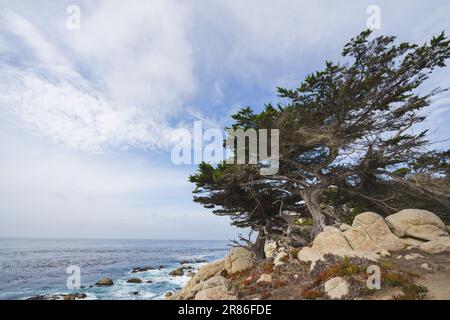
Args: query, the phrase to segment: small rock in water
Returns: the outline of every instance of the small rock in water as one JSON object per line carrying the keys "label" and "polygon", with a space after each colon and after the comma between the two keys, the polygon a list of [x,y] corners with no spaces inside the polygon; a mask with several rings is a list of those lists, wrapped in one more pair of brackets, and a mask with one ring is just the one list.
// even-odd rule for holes
{"label": "small rock in water", "polygon": [[98,281],[97,281],[96,285],[99,286],[110,286],[114,285],[114,284],[112,280],[113,279],[108,278],[104,277],[106,278],[103,278]]}
{"label": "small rock in water", "polygon": [[142,280],[138,278],[131,278],[127,280],[127,283],[133,283],[138,284],[142,283]]}
{"label": "small rock in water", "polygon": [[137,267],[132,269],[131,273],[137,273],[144,272],[152,270],[154,270],[154,268],[152,267],[149,266],[145,267]]}
{"label": "small rock in water", "polygon": [[204,263],[208,261],[204,259],[193,259],[191,260],[184,260],[180,261],[181,266],[182,265],[185,264],[200,263]]}
{"label": "small rock in water", "polygon": [[184,274],[184,267],[180,267],[182,268],[178,268],[174,270],[169,273],[169,276],[183,276]]}
{"label": "small rock in water", "polygon": [[170,292],[166,292],[164,296],[166,297],[164,298],[167,298],[173,296],[173,293],[169,291]]}

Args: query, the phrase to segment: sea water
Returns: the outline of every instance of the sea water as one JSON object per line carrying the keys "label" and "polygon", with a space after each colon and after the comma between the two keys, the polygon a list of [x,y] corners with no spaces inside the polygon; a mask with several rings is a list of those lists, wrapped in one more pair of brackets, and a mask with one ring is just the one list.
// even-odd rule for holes
{"label": "sea water", "polygon": [[[39,295],[67,294],[72,293],[86,293],[87,299],[122,300],[163,299],[166,292],[179,290],[190,278],[186,275],[178,277],[169,276],[170,272],[179,267],[182,261],[205,261],[210,262],[224,257],[229,248],[226,241],[193,241],[171,240],[106,240],[30,239],[0,239],[0,299],[25,299]],[[66,282],[71,275],[67,273],[69,266],[79,267],[80,272],[81,288],[69,289]],[[114,282],[113,286],[104,287],[94,286],[95,282],[104,277],[110,277]],[[131,273],[132,268],[152,266],[156,269],[140,273]],[[140,278],[144,282],[139,284],[126,283],[129,278]],[[199,267],[205,262],[189,263],[194,269]]]}

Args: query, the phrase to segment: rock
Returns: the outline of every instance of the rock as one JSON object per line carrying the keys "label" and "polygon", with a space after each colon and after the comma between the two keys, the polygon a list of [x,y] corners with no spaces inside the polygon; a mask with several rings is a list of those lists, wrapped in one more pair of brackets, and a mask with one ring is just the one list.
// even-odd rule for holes
{"label": "rock", "polygon": [[257,281],[258,284],[270,284],[272,281],[272,275],[268,274],[262,274],[258,280]]}
{"label": "rock", "polygon": [[132,269],[131,273],[135,273],[146,272],[152,270],[156,269],[155,268],[148,266],[146,267],[137,267],[133,269]]}
{"label": "rock", "polygon": [[383,249],[379,251],[379,254],[383,257],[390,257],[391,255],[389,251],[384,249]]}
{"label": "rock", "polygon": [[323,229],[323,231],[328,232],[335,232],[339,233],[341,232],[337,227],[331,226],[325,226]]}
{"label": "rock", "polygon": [[395,214],[391,215],[386,218],[386,221],[394,234],[400,237],[411,237],[429,241],[434,240],[440,237],[448,236],[445,225],[441,219],[431,212],[425,210],[413,209],[405,209]]}
{"label": "rock", "polygon": [[194,300],[237,300],[237,299],[236,295],[230,294],[228,290],[226,288],[219,286],[211,288],[205,289],[197,293]]}
{"label": "rock", "polygon": [[450,251],[450,240],[446,238],[441,238],[439,239],[427,242],[421,244],[419,248],[424,251],[428,253],[437,254],[442,253],[448,251]]}
{"label": "rock", "polygon": [[339,226],[339,230],[343,232],[351,228],[351,226],[347,224],[343,223]]}
{"label": "rock", "polygon": [[169,291],[170,292],[166,292],[164,296],[166,297],[164,298],[168,298],[174,295],[173,294],[173,293]]}
{"label": "rock", "polygon": [[403,258],[403,256],[401,255],[399,255],[395,258],[398,260]]}
{"label": "rock", "polygon": [[112,279],[108,278],[104,277],[106,278],[103,278],[96,282],[96,285],[99,286],[111,286],[115,284],[113,282]]}
{"label": "rock", "polygon": [[353,257],[362,258],[370,260],[376,262],[378,261],[380,257],[377,253],[369,251],[354,250],[349,252],[344,256]]}
{"label": "rock", "polygon": [[254,264],[253,256],[251,252],[245,248],[241,247],[236,247],[231,249],[229,254],[225,257],[224,261],[224,265],[226,270],[228,274],[232,274],[244,271],[252,268]]}
{"label": "rock", "polygon": [[289,254],[283,251],[280,251],[276,256],[274,260],[274,265],[277,267],[285,264],[289,258]]}
{"label": "rock", "polygon": [[183,276],[184,274],[184,272],[185,268],[183,267],[179,267],[181,268],[178,268],[174,270],[169,273],[169,276]]}
{"label": "rock", "polygon": [[195,275],[195,273],[190,271],[190,272],[187,273],[187,276],[190,277],[194,277]]}
{"label": "rock", "polygon": [[299,261],[306,262],[311,262],[316,261],[320,259],[322,259],[322,255],[316,250],[312,248],[308,247],[303,247],[299,252],[297,257]]}
{"label": "rock", "polygon": [[423,263],[420,267],[428,271],[432,271],[433,269],[430,267],[429,266],[427,263]]}
{"label": "rock", "polygon": [[129,279],[125,282],[130,283],[139,284],[143,282],[141,279],[137,278],[131,278]]}
{"label": "rock", "polygon": [[208,261],[204,259],[193,259],[191,260],[184,260],[180,261],[181,266],[182,265],[185,264],[202,263],[204,263]]}
{"label": "rock", "polygon": [[213,287],[215,288],[206,289],[201,291],[196,294],[194,300],[237,300],[237,297],[233,295],[229,295],[228,292],[221,287]]}
{"label": "rock", "polygon": [[277,251],[277,246],[275,241],[267,239],[265,242],[264,249],[265,254],[267,259],[272,258],[274,257]]}
{"label": "rock", "polygon": [[168,299],[175,300],[184,300],[193,299],[198,292],[198,291],[202,289],[207,280],[211,279],[216,276],[220,276],[225,270],[224,264],[224,260],[220,260],[210,263],[199,268],[198,272],[191,278],[181,290],[177,292],[171,297]]}
{"label": "rock", "polygon": [[318,234],[313,242],[312,248],[319,252],[322,255],[329,253],[340,255],[345,254],[353,250],[341,232],[336,228],[333,229],[329,229]]}
{"label": "rock", "polygon": [[224,261],[225,260],[219,260],[201,267],[198,271],[194,277],[195,278],[199,280],[197,281],[204,281],[214,276],[219,274],[223,271],[225,270]]}
{"label": "rock", "polygon": [[423,243],[426,241],[422,240],[416,239],[413,238],[405,237],[403,238],[399,238],[405,245],[409,247],[409,246],[413,246],[418,247]]}
{"label": "rock", "polygon": [[344,236],[347,240],[351,247],[355,250],[374,251],[382,249],[391,250],[399,250],[405,247],[403,243],[396,235],[394,235],[391,231],[382,216],[372,212],[366,212],[356,216],[353,222],[352,227],[343,233]]}
{"label": "rock", "polygon": [[81,300],[86,298],[87,296],[86,294],[74,293],[76,294],[72,294],[62,295],[64,301],[65,300],[70,300],[68,301],[77,300]]}
{"label": "rock", "polygon": [[325,282],[325,293],[332,299],[340,299],[342,298],[349,293],[349,286],[347,282],[343,279],[340,277],[335,277]]}
{"label": "rock", "polygon": [[87,298],[87,295],[83,293],[76,293],[72,294],[63,294],[43,295],[39,295],[28,298],[25,300],[67,300],[65,301],[81,300]]}
{"label": "rock", "polygon": [[416,253],[412,253],[404,256],[405,260],[415,260],[419,258],[425,258],[421,255]]}

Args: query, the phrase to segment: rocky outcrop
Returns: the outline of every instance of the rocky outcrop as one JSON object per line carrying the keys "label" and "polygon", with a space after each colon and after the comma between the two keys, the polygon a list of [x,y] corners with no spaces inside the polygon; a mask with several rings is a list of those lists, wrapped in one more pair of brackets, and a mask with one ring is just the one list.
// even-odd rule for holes
{"label": "rocky outcrop", "polygon": [[[413,210],[404,210],[390,216],[386,220],[374,212],[366,212],[356,216],[351,226],[342,224],[337,227],[328,226],[316,236],[311,245],[300,248],[296,247],[291,248],[284,243],[279,247],[277,242],[267,240],[264,250],[268,259],[255,266],[255,258],[249,250],[241,247],[233,248],[224,259],[201,267],[181,290],[167,299],[226,300],[235,300],[237,296],[261,299],[269,297],[273,290],[290,282],[285,279],[279,279],[278,275],[284,272],[293,272],[293,278],[296,282],[302,277],[301,272],[308,272],[304,265],[297,262],[310,263],[309,274],[312,278],[323,279],[316,287],[307,287],[302,293],[304,298],[354,299],[362,292],[361,279],[355,281],[355,273],[360,277],[361,270],[365,270],[379,260],[381,256],[389,260],[392,251],[397,259],[405,259],[419,265],[424,263],[424,257],[416,252],[405,250],[400,257],[394,252],[406,248],[420,249],[429,253],[438,253],[450,251],[450,238],[442,221],[430,211]],[[256,294],[250,293],[259,288],[261,291]],[[298,261],[291,261],[293,256],[297,256]],[[428,265],[421,270],[431,270]]]}
{"label": "rocky outcrop", "polygon": [[137,278],[131,278],[127,280],[127,283],[139,284],[143,282],[141,279]]}
{"label": "rocky outcrop", "polygon": [[253,255],[250,251],[245,248],[241,247],[236,247],[231,249],[229,254],[224,260],[224,266],[226,270],[229,274],[233,274],[244,271],[250,269],[254,266],[254,259]]}
{"label": "rocky outcrop", "polygon": [[201,267],[198,271],[186,284],[181,290],[172,295],[169,299],[176,300],[186,300],[193,299],[198,292],[202,290],[204,285],[207,280],[212,278],[215,276],[219,276],[225,271],[224,262],[222,259],[217,261]]}
{"label": "rocky outcrop", "polygon": [[397,236],[392,233],[384,219],[378,214],[371,212],[366,212],[356,216],[350,229],[346,230],[343,234],[346,239],[354,250],[371,251],[375,251],[384,249],[389,250],[401,250],[405,245]]}
{"label": "rocky outcrop", "polygon": [[387,217],[386,221],[394,234],[400,237],[409,237],[422,240],[429,241],[435,240],[442,237],[448,237],[446,226],[440,218],[431,212],[425,210],[413,209],[406,209]]}

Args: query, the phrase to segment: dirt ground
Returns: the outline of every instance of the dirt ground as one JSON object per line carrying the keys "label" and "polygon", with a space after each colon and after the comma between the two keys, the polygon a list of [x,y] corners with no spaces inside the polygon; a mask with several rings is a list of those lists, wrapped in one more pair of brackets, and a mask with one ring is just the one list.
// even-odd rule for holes
{"label": "dirt ground", "polygon": [[[407,272],[417,275],[416,283],[426,287],[429,291],[425,299],[450,300],[450,253],[434,254],[429,254],[422,251],[412,249],[414,250],[405,250],[393,253],[391,257],[387,258],[382,258],[381,261],[392,263],[395,269],[401,270]],[[421,254],[424,258],[418,258],[415,260],[405,260],[404,256],[413,253]],[[420,266],[425,263],[432,269],[428,271]],[[401,255],[401,260],[396,258]]]}

